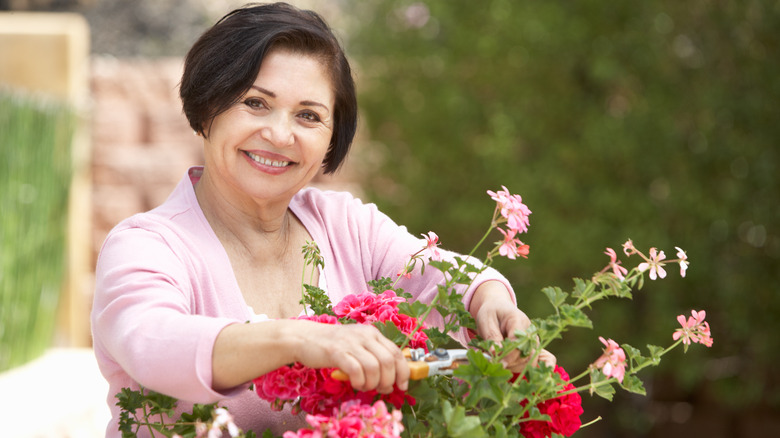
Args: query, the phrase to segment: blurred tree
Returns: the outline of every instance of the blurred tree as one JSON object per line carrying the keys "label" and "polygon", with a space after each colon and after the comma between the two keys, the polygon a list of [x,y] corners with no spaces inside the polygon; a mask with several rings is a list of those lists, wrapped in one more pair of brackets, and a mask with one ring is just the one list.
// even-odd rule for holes
{"label": "blurred tree", "polygon": [[[692,263],[687,278],[681,279],[672,265],[664,282],[649,282],[632,302],[610,302],[594,308],[595,332],[572,332],[558,348],[564,366],[583,367],[599,354],[598,334],[637,346],[667,343],[676,325],[675,315],[706,308],[716,342],[712,350],[694,349],[665,361],[656,373],[644,376],[657,399],[669,390],[672,398],[719,404],[736,415],[749,409],[780,409],[778,378],[772,367],[780,358],[780,274],[780,179],[778,173],[780,126],[771,110],[780,100],[780,8],[774,0],[609,2],[605,0],[528,2],[493,0],[477,2],[434,0],[424,1],[355,0],[356,28],[349,30],[349,50],[359,65],[360,104],[378,164],[367,177],[366,188],[372,201],[415,234],[435,230],[446,247],[467,252],[487,226],[494,205],[484,191],[504,186],[521,195],[533,211],[530,233],[522,239],[532,247],[529,261],[496,264],[514,282],[521,307],[534,317],[548,311],[539,289],[547,285],[569,286],[571,277],[589,275],[607,264],[604,247],[618,248],[629,237],[643,251],[655,245],[673,257],[675,245],[686,249]],[[654,420],[633,412],[633,420],[615,427],[635,436],[649,431]]]}

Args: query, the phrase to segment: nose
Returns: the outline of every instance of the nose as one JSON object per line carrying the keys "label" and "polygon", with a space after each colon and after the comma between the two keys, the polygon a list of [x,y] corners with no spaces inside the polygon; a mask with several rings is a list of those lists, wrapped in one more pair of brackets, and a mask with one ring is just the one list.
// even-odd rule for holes
{"label": "nose", "polygon": [[294,144],[294,136],[291,117],[281,112],[276,112],[264,118],[263,125],[260,129],[260,134],[262,138],[277,147],[286,147]]}

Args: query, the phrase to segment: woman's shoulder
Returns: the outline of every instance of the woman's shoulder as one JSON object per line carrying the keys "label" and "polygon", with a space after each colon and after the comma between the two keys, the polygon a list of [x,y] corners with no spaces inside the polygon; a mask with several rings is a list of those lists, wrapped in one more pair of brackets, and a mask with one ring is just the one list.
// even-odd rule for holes
{"label": "woman's shoulder", "polygon": [[119,233],[154,234],[162,236],[175,236],[200,235],[207,231],[205,227],[205,222],[196,200],[189,174],[192,170],[191,168],[166,200],[158,206],[148,211],[137,213],[121,221],[109,232],[108,237]]}
{"label": "woman's shoulder", "polygon": [[290,204],[299,209],[315,212],[326,215],[337,214],[349,214],[366,210],[373,210],[377,207],[372,203],[365,203],[356,195],[348,191],[325,190],[315,187],[306,187],[297,193]]}
{"label": "woman's shoulder", "polygon": [[134,246],[131,242],[145,242],[147,246],[154,242],[179,252],[186,248],[207,247],[210,243],[211,230],[206,227],[202,222],[197,211],[180,203],[172,205],[168,200],[161,205],[151,210],[135,214],[121,221],[110,230],[100,250],[105,249],[106,245]]}

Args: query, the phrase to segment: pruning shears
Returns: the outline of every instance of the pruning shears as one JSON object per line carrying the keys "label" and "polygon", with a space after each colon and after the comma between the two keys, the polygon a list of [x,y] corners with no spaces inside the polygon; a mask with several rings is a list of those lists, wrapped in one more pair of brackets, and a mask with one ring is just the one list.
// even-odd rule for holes
{"label": "pruning shears", "polygon": [[[404,356],[407,360],[410,370],[410,380],[420,380],[435,375],[451,375],[455,369],[460,366],[468,363],[467,356],[468,349],[450,349],[438,348],[426,353],[423,348],[413,349],[405,348],[403,351]],[[349,380],[348,375],[342,371],[337,369],[332,372],[330,376],[337,380],[345,381]]]}

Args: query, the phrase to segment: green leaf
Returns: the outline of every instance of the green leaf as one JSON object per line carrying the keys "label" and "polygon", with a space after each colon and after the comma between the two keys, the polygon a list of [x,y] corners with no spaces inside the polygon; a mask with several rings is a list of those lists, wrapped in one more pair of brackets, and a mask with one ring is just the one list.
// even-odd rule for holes
{"label": "green leaf", "polygon": [[398,328],[392,321],[387,321],[383,322],[377,321],[372,324],[387,338],[397,345],[401,344],[406,340],[407,336],[402,332]]}
{"label": "green leaf", "polygon": [[563,324],[579,327],[592,328],[592,322],[583,311],[569,304],[565,304],[560,307],[560,312],[563,318]]}
{"label": "green leaf", "polygon": [[650,358],[653,365],[658,365],[660,362],[663,354],[664,348],[654,345],[648,343],[647,347],[650,353]]}
{"label": "green leaf", "polygon": [[199,420],[203,422],[211,421],[213,410],[216,409],[216,403],[213,404],[194,404],[191,412],[185,412],[181,414],[181,420],[188,422],[195,422]]}
{"label": "green leaf", "polygon": [[453,407],[448,400],[444,400],[441,404],[441,410],[432,412],[429,417],[432,423],[446,430],[446,435],[439,435],[435,434],[434,436],[445,436],[455,438],[479,438],[488,436],[483,429],[479,416],[467,415],[464,406],[459,406]]}
{"label": "green leaf", "polygon": [[627,357],[631,364],[632,369],[645,367],[648,363],[653,363],[654,359],[647,357],[643,356],[639,350],[635,348],[628,344],[622,344],[621,346],[626,354]]}
{"label": "green leaf", "polygon": [[496,422],[491,426],[493,426],[493,430],[491,434],[489,435],[495,438],[506,438],[508,437],[507,432],[507,430],[504,424],[500,422]]}
{"label": "green leaf", "polygon": [[465,405],[471,407],[476,406],[480,401],[485,399],[500,403],[502,402],[504,393],[506,392],[509,386],[508,381],[512,376],[512,372],[508,370],[500,363],[489,361],[481,352],[474,350],[469,350],[467,354],[469,364],[459,366],[452,374],[461,379],[468,385],[470,389],[465,401]]}
{"label": "green leaf", "polygon": [[630,392],[643,395],[646,395],[646,391],[644,387],[643,382],[637,377],[634,375],[625,374],[621,387]]}
{"label": "green leaf", "polygon": [[321,315],[325,314],[335,316],[335,314],[332,309],[332,304],[327,293],[318,287],[307,284],[304,284],[305,292],[300,303],[305,306],[308,305],[316,315]]}
{"label": "green leaf", "polygon": [[572,292],[572,296],[577,298],[582,297],[585,293],[587,289],[588,283],[584,280],[580,278],[575,278],[573,279],[575,286]]}
{"label": "green leaf", "polygon": [[446,261],[442,261],[430,260],[429,265],[436,268],[442,272],[447,272],[455,266],[451,263]]}
{"label": "green leaf", "polygon": [[116,404],[123,411],[133,412],[143,407],[146,398],[140,390],[136,391],[126,387],[120,390],[120,392],[115,395],[118,401]]}
{"label": "green leaf", "polygon": [[174,415],[174,409],[177,403],[177,399],[173,397],[153,391],[148,391],[147,398],[147,402],[150,408],[149,413],[150,416],[159,415],[166,415],[170,417]]}
{"label": "green leaf", "polygon": [[604,383],[609,379],[598,369],[591,368],[589,373],[591,382],[589,390],[590,394],[595,394],[607,400],[612,401],[615,391],[611,384]]}
{"label": "green leaf", "polygon": [[399,313],[411,316],[418,319],[424,314],[428,307],[426,304],[419,301],[407,301],[399,303],[398,307]]}
{"label": "green leaf", "polygon": [[438,346],[443,345],[449,342],[452,338],[448,335],[440,330],[436,327],[430,327],[423,330],[428,337],[432,345]]}
{"label": "green leaf", "polygon": [[[393,280],[388,277],[384,277],[376,280],[372,280],[367,282],[368,286],[372,288],[373,292],[379,294],[392,289]],[[398,294],[398,291],[395,292]]]}
{"label": "green leaf", "polygon": [[563,304],[568,296],[569,295],[558,287],[545,287],[542,291],[547,297],[551,304],[556,309]]}

